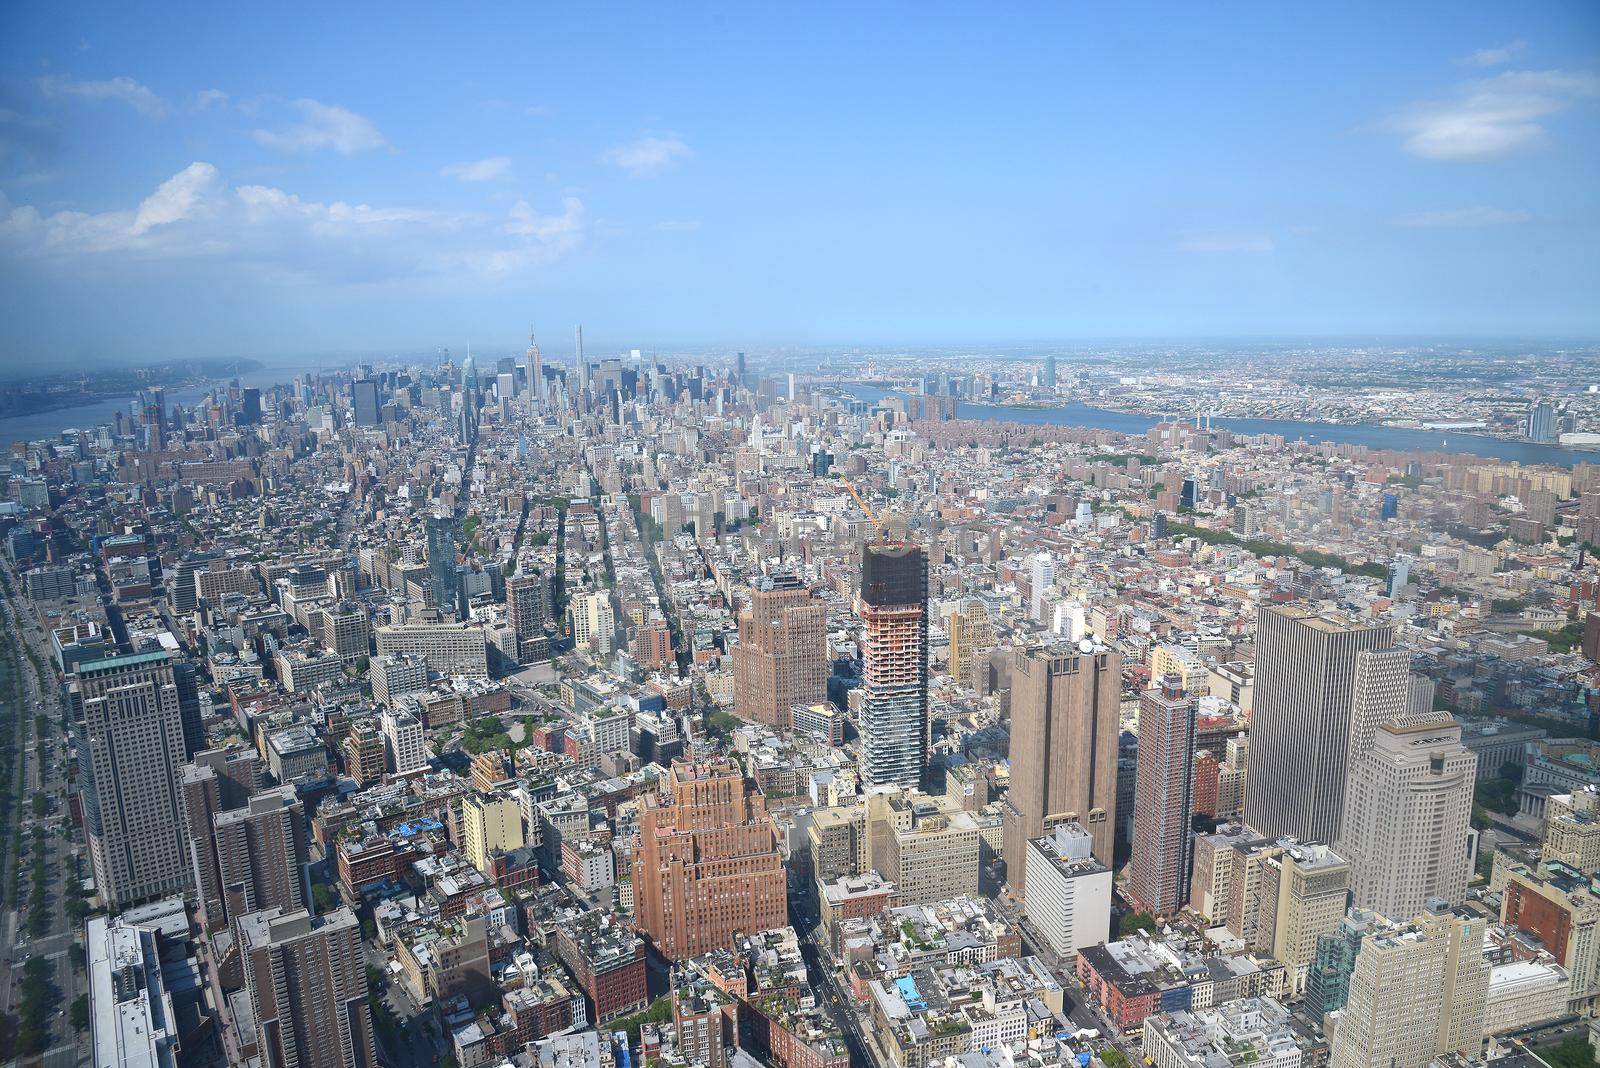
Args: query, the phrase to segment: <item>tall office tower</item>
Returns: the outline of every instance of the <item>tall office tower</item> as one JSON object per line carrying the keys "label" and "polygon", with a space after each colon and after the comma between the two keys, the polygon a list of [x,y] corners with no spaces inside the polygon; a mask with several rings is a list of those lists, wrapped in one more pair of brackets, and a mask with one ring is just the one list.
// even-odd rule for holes
{"label": "tall office tower", "polygon": [[168,653],[162,651],[96,661],[80,665],[78,673],[86,736],[83,758],[86,768],[84,799],[90,849],[98,890],[110,906],[119,907],[184,891],[192,882],[178,769],[184,764],[184,740],[179,695]]}
{"label": "tall office tower", "polygon": [[1377,729],[1371,749],[1352,764],[1340,852],[1352,862],[1354,904],[1394,918],[1417,914],[1431,897],[1454,904],[1463,900],[1470,874],[1468,849],[1477,757],[1460,743],[1460,726],[1449,718],[1434,721],[1399,725],[1386,722]]}
{"label": "tall office tower", "polygon": [[584,355],[582,327],[579,323],[575,329],[575,356],[577,373],[578,388],[581,393],[587,393],[589,389],[589,369]]}
{"label": "tall office tower", "polygon": [[186,660],[172,661],[173,679],[178,693],[180,714],[184,743],[184,760],[191,760],[207,743],[198,681],[194,664]]}
{"label": "tall office tower", "polygon": [[1281,841],[1263,852],[1258,882],[1251,882],[1248,862],[1239,888],[1242,894],[1260,893],[1259,901],[1255,902],[1257,931],[1254,944],[1285,965],[1291,997],[1302,995],[1315,957],[1320,936],[1334,930],[1347,912],[1351,868],[1347,860],[1326,845]]}
{"label": "tall office tower", "polygon": [[1553,405],[1549,399],[1541,398],[1530,405],[1527,420],[1527,436],[1529,440],[1541,443],[1554,443],[1557,439],[1556,423]]}
{"label": "tall office tower", "polygon": [[530,344],[526,353],[526,359],[529,391],[528,408],[531,413],[537,414],[543,411],[544,397],[544,379],[542,367],[542,356],[532,328],[530,325]]}
{"label": "tall office tower", "polygon": [[1479,915],[1446,913],[1421,916],[1404,927],[1381,929],[1363,939],[1351,978],[1342,1018],[1334,1034],[1329,1061],[1331,1068],[1423,1068],[1441,1054],[1456,1052],[1476,1054],[1481,1047],[1489,970],[1482,951],[1485,921]]}
{"label": "tall office tower", "polygon": [[352,382],[352,396],[355,426],[359,428],[377,427],[382,425],[382,420],[377,381],[370,378],[361,378]]}
{"label": "tall office tower", "polygon": [[1045,389],[1055,389],[1057,382],[1057,373],[1056,358],[1053,354],[1049,354],[1044,357],[1040,383]]}
{"label": "tall office tower", "polygon": [[736,355],[735,368],[735,381],[738,383],[743,381],[747,373],[746,356],[744,352],[738,352]]}
{"label": "tall office tower", "polygon": [[1384,723],[1406,721],[1412,714],[1412,684],[1415,677],[1410,674],[1411,658],[1406,650],[1390,648],[1357,653],[1355,657],[1355,669],[1350,689],[1350,734],[1346,768],[1351,768],[1373,745],[1377,729]]}
{"label": "tall office tower", "polygon": [[1074,649],[1057,651],[1041,649],[1018,654],[1013,667],[1010,746],[1011,782],[1002,819],[1008,883],[1024,895],[1027,841],[1041,837],[1061,823],[1076,821],[1092,835],[1094,859],[1111,867],[1117,811],[1116,796],[1121,670],[1121,655],[1086,640]]}
{"label": "tall office tower", "polygon": [[243,389],[239,418],[239,424],[244,425],[260,425],[262,421],[262,408],[259,388],[253,387]]}
{"label": "tall office tower", "polygon": [[428,518],[426,524],[427,555],[430,578],[436,606],[443,616],[456,616],[458,612],[459,590],[459,573],[457,569],[457,524],[453,515],[435,515]]}
{"label": "tall office tower", "polygon": [[226,916],[231,919],[272,908],[294,911],[309,907],[310,896],[305,813],[293,787],[285,786],[253,795],[245,806],[217,813],[214,817],[213,832],[219,867],[219,885]]}
{"label": "tall office tower", "polygon": [[1055,579],[1055,566],[1053,557],[1048,552],[1041,552],[1034,555],[1030,562],[1030,588],[1031,592],[1030,615],[1033,620],[1042,620],[1045,596],[1053,587]]}
{"label": "tall office tower", "polygon": [[506,580],[507,621],[519,638],[535,637],[543,634],[546,621],[546,583],[542,574],[520,574]]}
{"label": "tall office tower", "polygon": [[255,1020],[257,1053],[264,1068],[376,1068],[378,1062],[368,1002],[368,989],[359,922],[351,909],[342,908],[315,918],[306,910],[271,909],[242,916],[237,925],[246,988]]}
{"label": "tall office tower", "polygon": [[927,593],[928,576],[926,559],[921,547],[908,544],[869,544],[864,548],[858,610],[863,629],[864,690],[860,717],[862,781],[869,786],[890,785],[912,787],[918,785],[925,764],[928,740],[927,652],[928,644]]}
{"label": "tall office tower", "polygon": [[1196,701],[1185,693],[1181,675],[1166,675],[1141,695],[1138,722],[1138,745],[1132,850],[1127,882],[1127,894],[1145,911],[1158,918],[1175,914],[1188,899],[1191,857],[1192,772],[1196,737]]}
{"label": "tall office tower", "polygon": [[679,961],[714,949],[730,948],[736,934],[769,930],[787,923],[786,875],[763,798],[747,785],[739,768],[731,763],[694,764],[674,762],[661,795],[647,795],[640,821],[640,843],[634,867],[636,923],[666,958]]}
{"label": "tall office tower", "polygon": [[[1353,693],[1359,652],[1386,650],[1392,646],[1392,628],[1363,625],[1340,616],[1320,615],[1297,604],[1260,609],[1257,624],[1256,680],[1251,727],[1251,766],[1245,788],[1245,822],[1266,836],[1330,842],[1338,838],[1353,729]],[[1378,723],[1388,718],[1375,699],[1363,707],[1363,716]]]}
{"label": "tall office tower", "polygon": [[808,707],[826,702],[828,677],[826,608],[798,579],[788,575],[759,578],[752,587],[750,606],[739,618],[739,641],[732,651],[736,714],[745,719],[785,729],[791,727],[791,709],[797,705]]}

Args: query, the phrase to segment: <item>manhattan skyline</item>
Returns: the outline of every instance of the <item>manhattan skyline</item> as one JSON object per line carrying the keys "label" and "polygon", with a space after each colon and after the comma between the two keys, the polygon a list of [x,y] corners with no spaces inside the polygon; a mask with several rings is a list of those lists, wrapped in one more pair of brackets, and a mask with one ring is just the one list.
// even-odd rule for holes
{"label": "manhattan skyline", "polygon": [[169,356],[352,354],[510,348],[531,317],[558,352],[581,320],[596,351],[677,346],[994,345],[1049,339],[1314,336],[1595,337],[1600,15],[1584,4],[1555,4],[1527,12],[1488,5],[1288,13],[1264,6],[1205,14],[1167,5],[1132,14],[1032,5],[974,18],[955,8],[814,9],[805,19],[706,7],[569,12],[490,10],[451,20],[302,12],[218,22],[192,11],[14,8],[0,18],[0,281],[0,368],[46,359],[75,367]]}

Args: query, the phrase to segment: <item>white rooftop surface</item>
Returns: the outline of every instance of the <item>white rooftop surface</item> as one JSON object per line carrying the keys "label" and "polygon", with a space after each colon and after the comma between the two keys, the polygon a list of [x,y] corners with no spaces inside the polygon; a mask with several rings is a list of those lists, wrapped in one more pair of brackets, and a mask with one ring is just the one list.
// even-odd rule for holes
{"label": "white rooftop surface", "polygon": [[111,926],[105,917],[97,917],[87,922],[87,946],[94,1064],[130,1068],[172,1068],[175,1064],[171,1005],[162,986],[159,959],[155,957],[154,933],[134,926]]}

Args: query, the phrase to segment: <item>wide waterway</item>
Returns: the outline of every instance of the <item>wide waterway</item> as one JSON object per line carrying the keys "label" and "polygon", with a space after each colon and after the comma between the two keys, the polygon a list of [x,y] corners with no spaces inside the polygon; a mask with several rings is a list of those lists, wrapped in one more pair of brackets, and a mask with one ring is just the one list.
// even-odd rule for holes
{"label": "wide waterway", "polygon": [[[1549,464],[1569,467],[1578,462],[1600,463],[1600,452],[1500,439],[1475,434],[1418,430],[1367,424],[1342,424],[1275,419],[1213,418],[1213,428],[1225,428],[1238,435],[1282,435],[1286,440],[1361,445],[1374,449],[1408,452],[1434,452],[1467,454],[1526,464]],[[957,418],[1041,425],[1066,425],[1117,431],[1140,436],[1161,421],[1158,417],[1095,408],[1076,402],[1052,408],[1024,408],[957,402]],[[863,401],[876,402],[895,393],[878,387],[852,384],[843,387]]]}
{"label": "wide waterway", "polygon": [[[0,444],[7,445],[17,441],[32,441],[53,438],[68,429],[92,430],[96,427],[114,423],[117,411],[129,414],[135,410],[135,399],[131,393],[127,398],[117,398],[43,412],[0,418]],[[275,366],[261,368],[238,376],[241,386],[259,388],[264,391],[277,384],[290,382],[299,374],[316,368],[312,366]],[[166,399],[169,411],[174,404],[192,408],[214,389],[226,389],[226,379],[215,383],[167,390]]]}

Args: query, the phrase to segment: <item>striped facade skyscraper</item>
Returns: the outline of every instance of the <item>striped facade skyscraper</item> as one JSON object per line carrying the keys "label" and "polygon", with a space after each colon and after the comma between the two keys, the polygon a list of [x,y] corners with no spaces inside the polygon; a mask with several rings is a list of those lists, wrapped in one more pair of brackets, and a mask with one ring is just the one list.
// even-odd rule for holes
{"label": "striped facade skyscraper", "polygon": [[[1255,694],[1251,726],[1250,771],[1245,783],[1245,822],[1266,837],[1292,836],[1308,842],[1332,843],[1339,837],[1353,739],[1362,734],[1369,738],[1374,725],[1405,716],[1409,691],[1392,658],[1363,657],[1359,654],[1390,650],[1394,642],[1392,627],[1362,624],[1339,615],[1319,614],[1297,604],[1262,608],[1258,614]],[[1401,685],[1380,685],[1374,672],[1399,676]],[[1358,693],[1363,724],[1357,725]]]}
{"label": "striped facade skyscraper", "polygon": [[864,690],[861,714],[861,777],[866,786],[918,786],[926,760],[928,726],[927,657],[928,653],[927,562],[921,547],[904,544],[867,545],[864,550],[858,611],[863,625]]}

